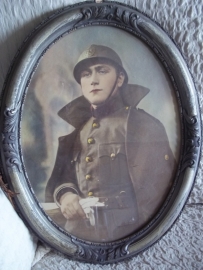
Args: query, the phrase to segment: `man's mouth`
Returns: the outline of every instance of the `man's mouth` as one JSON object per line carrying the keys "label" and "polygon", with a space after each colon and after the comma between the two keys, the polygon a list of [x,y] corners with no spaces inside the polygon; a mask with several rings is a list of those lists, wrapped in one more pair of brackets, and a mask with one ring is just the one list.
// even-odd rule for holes
{"label": "man's mouth", "polygon": [[103,90],[100,89],[94,89],[89,92],[91,93],[96,93]]}

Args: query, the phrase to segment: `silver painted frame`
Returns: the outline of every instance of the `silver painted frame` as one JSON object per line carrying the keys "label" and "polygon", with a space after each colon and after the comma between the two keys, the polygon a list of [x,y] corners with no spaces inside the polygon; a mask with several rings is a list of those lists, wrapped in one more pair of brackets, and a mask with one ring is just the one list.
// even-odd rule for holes
{"label": "silver painted frame", "polygon": [[[14,192],[19,193],[15,201],[25,221],[41,240],[72,258],[82,261],[97,263],[110,263],[122,260],[130,257],[149,247],[165,234],[175,221],[182,210],[193,186],[200,155],[201,137],[201,123],[199,107],[195,87],[187,66],[180,52],[172,40],[157,24],[134,8],[117,2],[102,1],[88,1],[63,8],[51,16],[37,27],[33,31],[24,42],[16,56],[7,77],[4,87],[1,107],[0,126],[2,135],[1,146],[1,169],[4,180],[8,182],[10,187]],[[23,102],[32,75],[35,70],[40,59],[52,43],[63,37],[64,34],[86,26],[91,27],[91,25],[109,25],[126,31],[139,38],[151,47],[165,67],[174,88],[179,106],[182,131],[182,145],[181,154],[175,180],[169,196],[166,200],[158,216],[140,231],[132,236],[112,243],[92,243],[78,239],[65,232],[53,222],[44,212],[40,206],[29,183],[26,178],[20,144],[20,125]]]}

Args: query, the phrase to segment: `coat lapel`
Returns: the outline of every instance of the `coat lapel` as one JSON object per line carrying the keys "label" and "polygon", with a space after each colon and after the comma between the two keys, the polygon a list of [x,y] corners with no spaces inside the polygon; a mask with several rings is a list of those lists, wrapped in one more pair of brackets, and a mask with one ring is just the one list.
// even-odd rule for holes
{"label": "coat lapel", "polygon": [[[58,113],[59,116],[65,121],[77,129],[81,127],[92,115],[91,110],[91,106],[89,102],[83,97],[85,96],[80,96],[69,103],[61,109]],[[136,107],[141,100],[149,93],[149,89],[146,88],[141,86],[137,85],[128,84],[125,88],[121,89],[120,92],[123,102],[125,106],[131,106]]]}

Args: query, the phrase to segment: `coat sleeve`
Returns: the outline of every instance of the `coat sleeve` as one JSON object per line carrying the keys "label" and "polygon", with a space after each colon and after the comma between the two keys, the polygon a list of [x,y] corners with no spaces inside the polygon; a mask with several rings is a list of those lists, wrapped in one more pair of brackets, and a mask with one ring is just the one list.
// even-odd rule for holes
{"label": "coat sleeve", "polygon": [[76,132],[74,132],[69,135],[65,136],[59,138],[59,143],[55,164],[50,178],[48,181],[45,191],[45,201],[47,202],[51,202],[55,201],[57,203],[62,195],[67,192],[70,191],[74,193],[78,193],[78,188],[76,179],[75,168],[74,162],[72,162],[72,158],[73,146],[76,135]]}
{"label": "coat sleeve", "polygon": [[129,115],[128,124],[126,146],[129,170],[131,178],[134,188],[138,207],[139,217],[139,222],[140,226],[151,219],[157,212],[160,208],[169,191],[174,176],[174,172],[176,163],[170,147],[167,135],[164,127],[161,122],[142,110],[135,110]]}

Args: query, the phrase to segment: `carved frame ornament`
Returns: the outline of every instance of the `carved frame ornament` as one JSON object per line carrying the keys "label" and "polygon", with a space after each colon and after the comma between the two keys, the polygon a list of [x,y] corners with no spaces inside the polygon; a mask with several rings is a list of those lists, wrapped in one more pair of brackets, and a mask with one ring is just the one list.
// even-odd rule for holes
{"label": "carved frame ornament", "polygon": [[[186,63],[172,40],[157,24],[136,9],[120,3],[106,1],[99,3],[89,1],[60,9],[44,21],[30,33],[17,53],[8,74],[4,87],[1,109],[1,168],[4,181],[8,182],[11,190],[18,194],[15,199],[15,203],[24,219],[29,226],[40,239],[65,254],[71,258],[86,262],[99,263],[112,263],[129,258],[148,248],[160,238],[173,224],[181,212],[193,186],[200,156],[201,134],[200,114],[195,87]],[[32,76],[37,67],[40,60],[52,44],[61,39],[66,35],[83,28],[93,26],[102,26],[120,29],[143,41],[146,45],[150,47],[164,67],[171,81],[177,101],[181,126],[181,151],[174,181],[169,194],[158,214],[143,228],[128,237],[111,242],[97,243],[82,240],[66,232],[46,215],[36,197],[27,175],[22,153],[20,140],[23,105]]]}

